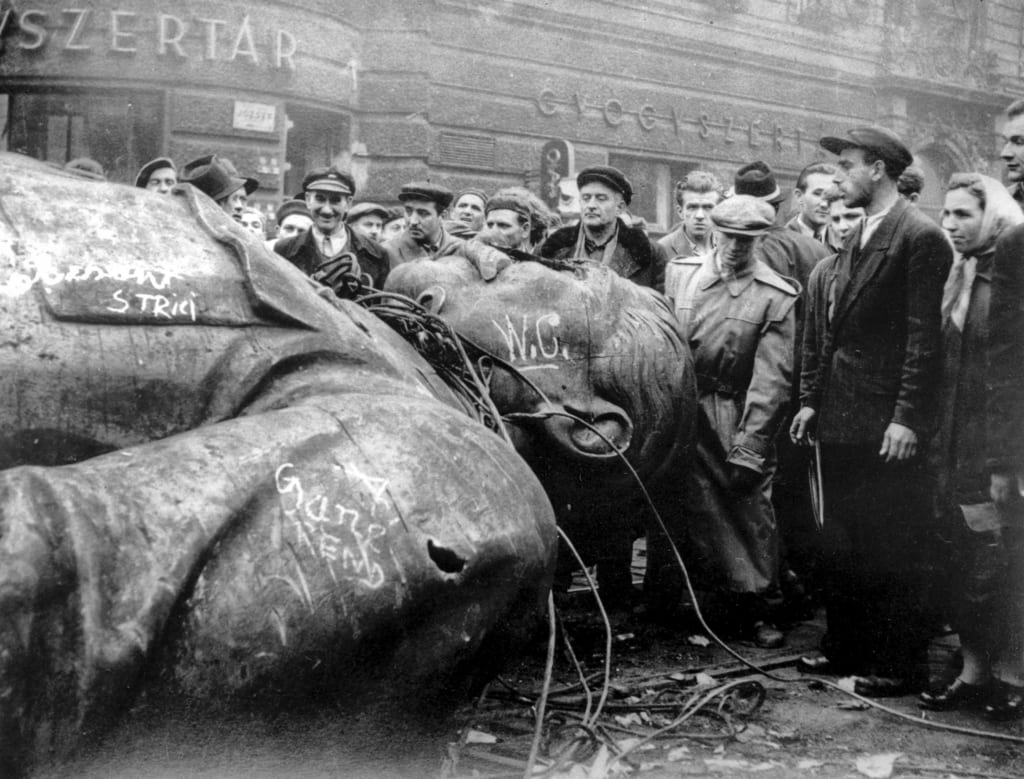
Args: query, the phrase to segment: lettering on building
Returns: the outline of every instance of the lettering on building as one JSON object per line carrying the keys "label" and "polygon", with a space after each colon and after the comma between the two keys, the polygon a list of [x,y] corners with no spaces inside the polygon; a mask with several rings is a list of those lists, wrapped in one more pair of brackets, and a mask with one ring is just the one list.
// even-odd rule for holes
{"label": "lettering on building", "polygon": [[60,10],[29,8],[18,11],[8,6],[0,15],[0,38],[6,38],[6,45],[24,52],[56,52],[70,56],[101,54],[130,57],[140,53],[153,53],[168,60],[215,61],[232,62],[240,65],[290,71],[295,71],[294,57],[298,46],[296,37],[284,29],[263,29],[248,13],[240,19],[205,17],[188,19],[169,13],[146,14],[124,9],[101,11],[84,8],[67,8]]}

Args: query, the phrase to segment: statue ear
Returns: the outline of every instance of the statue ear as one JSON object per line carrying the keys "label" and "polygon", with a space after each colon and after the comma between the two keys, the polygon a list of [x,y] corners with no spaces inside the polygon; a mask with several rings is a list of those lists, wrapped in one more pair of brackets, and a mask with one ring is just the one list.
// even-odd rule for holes
{"label": "statue ear", "polygon": [[446,293],[444,288],[438,285],[434,285],[429,287],[417,296],[417,302],[432,314],[439,315],[444,305],[446,297]]}

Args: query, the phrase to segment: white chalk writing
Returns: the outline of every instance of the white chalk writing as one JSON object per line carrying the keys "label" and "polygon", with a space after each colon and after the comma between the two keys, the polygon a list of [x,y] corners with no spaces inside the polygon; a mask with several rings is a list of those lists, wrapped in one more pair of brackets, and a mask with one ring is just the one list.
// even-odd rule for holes
{"label": "white chalk writing", "polygon": [[39,283],[46,287],[55,287],[63,284],[91,282],[109,280],[121,282],[130,282],[159,291],[168,289],[173,282],[182,278],[178,273],[133,265],[72,264],[64,268],[46,267],[28,262],[27,273],[18,273],[18,287],[27,287]]}
{"label": "white chalk writing", "polygon": [[186,320],[195,322],[197,317],[196,292],[190,292],[186,295],[137,293],[127,293],[122,289],[117,289],[111,297],[111,304],[106,306],[107,311],[120,314],[130,311],[150,315],[155,318],[176,321]]}
{"label": "white chalk writing", "polygon": [[568,347],[561,344],[556,330],[560,325],[560,316],[556,313],[549,313],[537,317],[531,324],[529,315],[523,314],[521,324],[518,328],[506,313],[504,327],[496,320],[491,321],[504,340],[508,351],[508,361],[514,364],[517,360],[535,362],[542,360],[569,359]]}
{"label": "white chalk writing", "polygon": [[284,463],[275,471],[275,486],[281,498],[282,513],[291,523],[299,542],[309,553],[323,561],[335,579],[339,570],[369,589],[378,589],[385,584],[385,576],[380,562],[382,551],[377,544],[386,534],[386,528],[380,524],[365,520],[357,509],[345,505],[316,491],[307,491],[293,463]]}

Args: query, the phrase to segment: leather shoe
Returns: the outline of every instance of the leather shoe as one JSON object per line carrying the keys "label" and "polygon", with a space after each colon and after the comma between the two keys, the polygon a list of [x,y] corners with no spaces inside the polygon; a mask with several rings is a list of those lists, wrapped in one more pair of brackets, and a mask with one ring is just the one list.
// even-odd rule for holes
{"label": "leather shoe", "polygon": [[958,678],[938,692],[924,692],[920,694],[918,704],[921,708],[936,711],[946,711],[980,705],[986,697],[989,691],[989,684],[975,684],[967,683]]}
{"label": "leather shoe", "polygon": [[1002,684],[990,703],[984,707],[983,711],[986,718],[997,721],[1006,721],[1021,718],[1024,714],[1024,688],[1006,684]]}
{"label": "leather shoe", "polygon": [[805,656],[798,659],[796,663],[796,667],[799,672],[807,674],[828,675],[839,675],[839,671],[835,668],[833,663],[827,657],[821,656],[813,657],[809,656]]}
{"label": "leather shoe", "polygon": [[768,649],[778,648],[784,645],[785,639],[784,633],[773,625],[763,621],[759,621],[753,625],[754,641],[757,647]]}
{"label": "leather shoe", "polygon": [[854,678],[854,693],[866,697],[897,697],[902,696],[910,692],[910,685],[905,678],[873,675],[867,676],[858,676]]}

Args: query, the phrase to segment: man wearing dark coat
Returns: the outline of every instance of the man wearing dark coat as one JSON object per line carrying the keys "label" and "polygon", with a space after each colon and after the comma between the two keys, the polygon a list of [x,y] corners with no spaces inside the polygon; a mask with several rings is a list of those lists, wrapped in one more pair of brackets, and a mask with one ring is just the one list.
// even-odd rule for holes
{"label": "man wearing dark coat", "polygon": [[383,248],[373,240],[355,233],[344,221],[355,192],[355,182],[348,173],[332,167],[314,169],[303,179],[303,188],[306,204],[314,221],[310,229],[295,236],[279,240],[273,250],[312,278],[332,288],[339,297],[353,297],[353,279],[359,279],[375,288],[382,288],[389,269],[388,258]]}
{"label": "man wearing dark coat", "polygon": [[824,498],[822,542],[827,634],[822,644],[823,657],[805,657],[797,664],[803,672],[853,674],[858,693],[873,696],[904,694],[925,680],[919,677],[931,626],[924,604],[926,573],[925,547],[932,534],[930,486],[921,452],[937,421],[937,387],[940,374],[941,306],[943,287],[952,259],[952,250],[937,225],[897,195],[897,179],[913,157],[896,135],[886,128],[862,127],[848,131],[849,138],[822,137],[821,146],[839,157],[835,180],[847,206],[863,206],[867,217],[848,237],[834,262],[819,265],[809,282],[810,294],[804,330],[800,408],[789,434],[796,443],[809,443],[814,435],[820,448]]}
{"label": "man wearing dark coat", "polygon": [[551,234],[539,248],[539,254],[543,257],[556,259],[585,258],[596,261],[637,284],[664,291],[665,266],[669,257],[665,249],[649,239],[642,229],[626,226],[619,217],[631,201],[633,192],[631,185],[622,172],[611,166],[595,166],[581,170],[576,179],[580,194],[581,219],[578,224],[562,228]]}
{"label": "man wearing dark coat", "polygon": [[713,248],[713,228],[710,217],[711,211],[723,198],[723,187],[714,175],[704,171],[696,170],[691,172],[676,185],[676,212],[681,221],[678,228],[659,239],[658,243],[666,250],[669,258],[695,256],[706,253]]}

